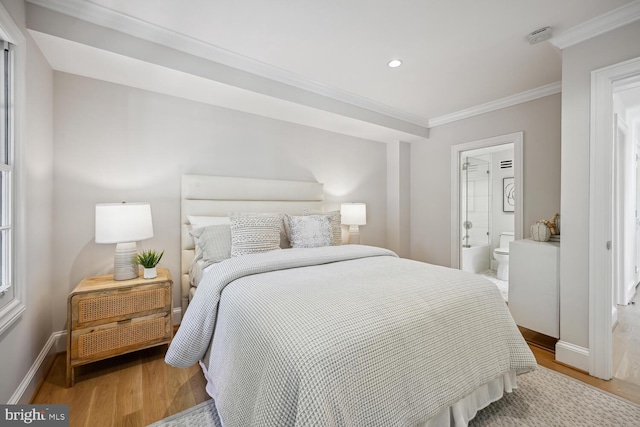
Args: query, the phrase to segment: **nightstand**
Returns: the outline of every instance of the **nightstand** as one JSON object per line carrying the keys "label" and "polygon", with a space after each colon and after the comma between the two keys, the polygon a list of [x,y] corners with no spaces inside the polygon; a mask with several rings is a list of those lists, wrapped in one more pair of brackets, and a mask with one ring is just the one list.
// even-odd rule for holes
{"label": "nightstand", "polygon": [[67,372],[66,377],[67,387],[72,387],[75,381],[74,370],[78,366],[142,349],[169,343],[173,335],[172,316],[172,279],[168,269],[158,269],[158,276],[153,279],[136,278],[131,280],[115,281],[111,275],[84,278],[68,296],[67,332]]}

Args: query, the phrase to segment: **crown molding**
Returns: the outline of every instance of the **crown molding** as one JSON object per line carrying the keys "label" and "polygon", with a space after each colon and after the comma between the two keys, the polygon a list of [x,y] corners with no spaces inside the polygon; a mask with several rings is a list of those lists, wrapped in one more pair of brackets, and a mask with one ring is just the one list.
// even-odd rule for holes
{"label": "crown molding", "polygon": [[416,125],[426,127],[428,122],[426,118],[400,110],[342,90],[322,84],[282,69],[174,31],[89,2],[80,0],[27,0],[27,2],[44,8],[148,41],[159,44],[215,62],[272,80],[314,93]]}
{"label": "crown molding", "polygon": [[430,128],[494,111],[551,95],[561,92],[562,88],[561,82],[556,82],[510,96],[498,99],[490,102],[449,114],[444,115],[430,119],[428,125],[429,129]]}
{"label": "crown molding", "polygon": [[24,44],[26,40],[22,32],[12,19],[11,15],[4,6],[4,5],[0,3],[0,36],[2,39],[14,44],[19,45]]}
{"label": "crown molding", "polygon": [[577,44],[594,37],[616,29],[640,19],[640,0],[637,0],[632,2],[566,30],[556,36],[553,36],[550,42],[561,50]]}

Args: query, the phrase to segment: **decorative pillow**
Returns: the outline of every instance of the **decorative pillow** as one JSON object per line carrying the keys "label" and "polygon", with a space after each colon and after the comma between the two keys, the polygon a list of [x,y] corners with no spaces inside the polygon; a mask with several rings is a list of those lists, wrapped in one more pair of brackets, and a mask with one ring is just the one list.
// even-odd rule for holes
{"label": "decorative pillow", "polygon": [[341,245],[342,243],[341,215],[339,210],[326,212],[319,211],[307,209],[303,209],[303,215],[331,215],[331,222],[332,234],[331,245]]}
{"label": "decorative pillow", "polygon": [[205,267],[213,263],[216,263],[231,257],[231,225],[211,225],[209,226],[197,228],[190,231],[191,236],[195,239],[196,253],[200,252]]}
{"label": "decorative pillow", "polygon": [[225,224],[229,225],[231,223],[229,218],[225,216],[224,217],[210,216],[195,216],[187,215],[187,218],[193,229],[213,225],[221,225]]}
{"label": "decorative pillow", "polygon": [[282,215],[278,213],[238,213],[232,212],[228,214],[231,221],[231,257],[249,254],[260,253],[280,249],[280,235],[282,224]]}
{"label": "decorative pillow", "polygon": [[311,248],[331,245],[332,236],[331,215],[318,215],[296,216],[285,215],[285,222],[292,248]]}

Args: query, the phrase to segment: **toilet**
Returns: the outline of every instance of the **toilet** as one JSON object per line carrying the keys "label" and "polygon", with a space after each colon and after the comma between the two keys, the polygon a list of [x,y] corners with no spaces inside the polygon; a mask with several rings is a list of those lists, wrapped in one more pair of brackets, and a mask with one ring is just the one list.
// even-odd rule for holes
{"label": "toilet", "polygon": [[514,232],[501,232],[499,242],[499,247],[493,250],[495,260],[498,262],[497,275],[496,273],[497,279],[501,280],[508,281],[509,271],[509,243],[514,240]]}

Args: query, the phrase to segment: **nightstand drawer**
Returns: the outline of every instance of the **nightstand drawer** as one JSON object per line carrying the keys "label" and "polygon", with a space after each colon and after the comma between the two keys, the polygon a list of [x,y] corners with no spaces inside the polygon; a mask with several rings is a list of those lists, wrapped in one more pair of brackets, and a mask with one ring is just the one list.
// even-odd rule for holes
{"label": "nightstand drawer", "polygon": [[82,364],[87,360],[93,360],[152,346],[162,342],[168,342],[171,337],[171,320],[168,314],[157,314],[148,316],[135,318],[131,320],[107,324],[85,329],[76,330],[72,331],[71,348],[72,365]]}
{"label": "nightstand drawer", "polygon": [[158,312],[170,311],[171,301],[171,290],[168,281],[164,287],[153,286],[140,286],[96,293],[75,295],[72,302],[72,325],[73,329],[128,319],[132,315],[141,316]]}

